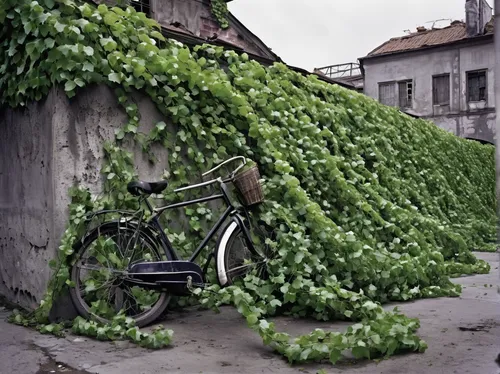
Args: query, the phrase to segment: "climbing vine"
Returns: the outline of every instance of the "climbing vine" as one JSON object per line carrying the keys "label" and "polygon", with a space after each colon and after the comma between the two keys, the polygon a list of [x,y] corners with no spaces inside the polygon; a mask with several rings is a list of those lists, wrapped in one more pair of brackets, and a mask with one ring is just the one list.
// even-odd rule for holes
{"label": "climbing vine", "polygon": [[220,27],[223,29],[227,29],[229,26],[228,20],[228,16],[229,12],[226,0],[211,0],[211,7],[212,13],[219,23]]}
{"label": "climbing vine", "polygon": [[[266,202],[253,214],[276,231],[266,242],[275,253],[268,265],[269,279],[263,280],[250,274],[240,285],[222,289],[215,286],[193,292],[197,300],[208,309],[225,304],[234,305],[265,343],[293,362],[328,359],[335,364],[348,349],[357,357],[386,357],[401,351],[424,351],[428,346],[415,334],[420,323],[395,311],[385,312],[380,303],[428,297],[458,296],[461,288],[450,281],[449,276],[489,272],[489,265],[473,256],[469,249],[491,249],[495,231],[495,209],[493,148],[457,138],[426,121],[415,120],[362,95],[318,80],[313,76],[304,77],[281,64],[266,67],[232,51],[208,45],[191,49],[176,41],[164,39],[157,24],[131,8],[112,8],[71,0],[4,0],[0,5],[0,102],[16,108],[45,97],[53,86],[61,86],[70,98],[86,85],[97,83],[112,87],[129,120],[104,147],[105,161],[102,167],[105,195],[93,196],[83,188],[70,189],[69,223],[52,266],[54,274],[40,307],[28,317],[15,313],[12,322],[37,325],[41,332],[60,333],[65,324],[49,324],[48,316],[54,298],[71,285],[68,269],[73,259],[74,244],[85,230],[85,214],[104,208],[137,209],[137,201],[125,191],[126,183],[136,177],[133,155],[125,150],[124,141],[140,144],[146,153],[152,144],[164,146],[170,153],[165,174],[172,184],[162,197],[169,202],[183,197],[171,192],[220,161],[241,154],[257,162],[265,180]],[[142,333],[121,313],[108,326],[78,318],[72,324],[74,332],[104,339],[128,339],[155,349],[169,344],[173,332],[160,328],[150,334]],[[356,321],[344,334],[318,330],[294,339],[278,331],[265,318],[279,313],[322,320],[345,319]],[[201,222],[213,219],[207,208],[185,210],[190,230],[168,229],[176,247],[185,252],[202,233]],[[143,133],[140,112],[131,95],[137,91],[150,97],[165,117],[150,133]],[[98,302],[93,307],[96,313],[107,309]],[[223,1],[211,2],[214,9],[227,5]]]}

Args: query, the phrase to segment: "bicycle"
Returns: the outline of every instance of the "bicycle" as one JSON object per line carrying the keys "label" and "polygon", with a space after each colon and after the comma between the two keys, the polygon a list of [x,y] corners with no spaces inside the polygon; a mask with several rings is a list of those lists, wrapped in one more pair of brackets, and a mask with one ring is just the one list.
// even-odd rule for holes
{"label": "bicycle", "polygon": [[[152,195],[160,194],[168,187],[168,181],[151,182],[133,181],[127,185],[128,192],[140,198],[152,216],[144,220],[144,210],[132,211],[111,210],[92,213],[92,217],[110,213],[120,216],[116,220],[106,221],[88,232],[74,246],[75,260],[70,270],[70,279],[73,285],[70,289],[71,298],[78,313],[85,318],[93,317],[99,321],[106,323],[121,310],[129,317],[133,318],[137,326],[142,327],[155,321],[166,309],[172,296],[188,296],[192,287],[205,287],[208,266],[214,257],[217,281],[222,288],[233,284],[254,269],[263,276],[268,259],[262,251],[257,250],[252,241],[248,212],[244,204],[237,207],[228,190],[228,184],[235,182],[235,177],[248,161],[240,156],[229,159],[203,174],[204,178],[225,165],[236,160],[243,162],[225,178],[220,177],[204,182],[176,189],[176,193],[218,184],[219,192],[209,196],[167,205],[159,208],[153,207],[148,199]],[[168,210],[222,199],[227,208],[192,254],[189,260],[181,260],[160,222],[160,215]],[[215,249],[208,255],[203,270],[195,261],[211,240],[222,227]],[[83,281],[81,277],[87,270],[91,278]]]}

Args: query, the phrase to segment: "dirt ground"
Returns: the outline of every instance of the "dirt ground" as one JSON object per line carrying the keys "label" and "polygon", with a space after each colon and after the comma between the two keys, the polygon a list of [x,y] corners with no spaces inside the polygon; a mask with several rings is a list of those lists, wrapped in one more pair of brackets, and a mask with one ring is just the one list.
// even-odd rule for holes
{"label": "dirt ground", "polygon": [[[500,302],[499,263],[498,254],[479,253],[477,256],[490,262],[492,269],[491,274],[459,278],[456,282],[465,286],[461,298],[426,299],[408,303],[387,305],[388,310],[397,305],[408,316],[420,318],[421,324],[419,335],[428,342],[429,348],[424,354],[411,354],[396,356],[378,363],[372,361],[347,359],[343,363],[333,366],[327,363],[291,366],[279,356],[263,345],[259,337],[247,327],[245,322],[233,308],[223,308],[219,315],[210,311],[200,312],[194,309],[169,314],[162,324],[174,330],[174,347],[164,350],[154,351],[138,348],[125,342],[100,342],[76,336],[69,336],[60,339],[50,336],[43,336],[34,331],[9,324],[5,320],[9,313],[6,309],[0,310],[0,374],[88,373],[118,374],[127,373],[147,374],[152,373],[314,373],[323,368],[327,373],[372,374],[434,374],[500,374],[500,365],[494,362],[500,352]],[[316,321],[275,318],[278,330],[296,334],[307,333],[318,327],[325,329],[342,330],[349,324],[342,323],[321,323]]]}

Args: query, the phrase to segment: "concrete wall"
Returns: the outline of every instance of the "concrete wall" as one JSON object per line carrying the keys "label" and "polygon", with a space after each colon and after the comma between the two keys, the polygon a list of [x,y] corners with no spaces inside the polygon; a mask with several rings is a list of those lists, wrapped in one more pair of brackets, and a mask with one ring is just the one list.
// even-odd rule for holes
{"label": "concrete wall", "polygon": [[[47,262],[56,257],[57,249],[67,223],[69,198],[67,192],[72,185],[82,185],[89,188],[94,192],[99,192],[102,187],[100,172],[103,156],[102,142],[113,138],[115,129],[120,128],[126,121],[126,116],[112,91],[107,86],[94,86],[79,90],[76,97],[69,100],[61,89],[53,89],[47,98],[24,109],[4,108],[0,110],[0,212],[0,294],[25,307],[34,308],[42,298],[51,275]],[[129,150],[134,151],[139,177],[149,180],[160,179],[167,164],[167,151],[160,147],[152,149],[158,160],[156,164],[151,164],[140,149],[129,145]],[[136,94],[135,98],[141,114],[141,131],[148,132],[158,121],[165,120],[148,98]]]}
{"label": "concrete wall", "polygon": [[[493,45],[491,41],[451,48],[441,48],[364,60],[365,77],[364,94],[379,100],[379,83],[407,80],[414,80],[413,107],[407,112],[433,120],[439,126],[459,136],[468,137],[494,142],[495,103],[494,76],[495,58]],[[484,108],[476,109],[469,107],[466,96],[467,88],[467,71],[487,69],[487,99]],[[434,106],[432,99],[432,76],[446,73],[450,74],[450,106]]]}
{"label": "concrete wall", "polygon": [[[151,12],[150,17],[156,20],[159,24],[167,29],[193,36],[206,40],[210,39],[223,42],[230,46],[242,49],[246,52],[259,56],[266,59],[276,60],[276,57],[266,45],[253,34],[230,13],[228,17],[229,27],[226,29],[222,29],[211,11],[211,4],[210,0],[150,0]],[[120,2],[120,0],[90,0],[96,4],[105,4],[112,6]],[[130,4],[130,0],[121,0],[122,4]]]}
{"label": "concrete wall", "polygon": [[413,113],[424,116],[430,116],[434,115],[434,108],[432,102],[432,76],[446,73],[450,73],[451,98],[449,111],[456,112],[459,110],[459,70],[460,57],[458,50],[449,50],[445,51],[438,51],[431,53],[418,53],[389,57],[365,62],[365,79],[364,94],[379,100],[379,83],[388,82],[393,82],[412,79],[414,83]]}
{"label": "concrete wall", "polygon": [[467,87],[466,73],[469,71],[487,69],[487,99],[486,108],[495,108],[495,87],[494,83],[495,53],[493,42],[487,44],[471,46],[469,47],[460,49],[460,76],[462,84],[461,86],[460,105],[461,110],[465,111],[469,110],[467,103],[466,91]]}
{"label": "concrete wall", "polygon": [[493,111],[492,113],[474,114],[458,115],[454,116],[450,115],[444,116],[437,116],[429,118],[438,126],[452,133],[461,137],[483,141],[490,143],[493,143],[495,138],[495,127],[496,115]]}
{"label": "concrete wall", "polygon": [[152,17],[161,25],[167,28],[174,26],[187,33],[203,39],[210,39],[215,38],[242,49],[249,53],[255,54],[264,58],[273,59],[275,58],[269,49],[263,42],[259,40],[234,17],[230,14],[228,18],[229,26],[227,29],[222,29],[211,11],[210,0],[151,0],[152,12]]}
{"label": "concrete wall", "polygon": [[56,244],[53,233],[54,202],[52,180],[53,167],[52,152],[53,147],[52,136],[55,97],[51,96],[42,102],[28,106],[28,108],[16,111],[8,110],[0,110],[0,146],[1,153],[0,162],[0,293],[13,302],[32,308],[40,301],[42,294],[39,289],[46,284],[50,274],[47,263],[53,256]]}

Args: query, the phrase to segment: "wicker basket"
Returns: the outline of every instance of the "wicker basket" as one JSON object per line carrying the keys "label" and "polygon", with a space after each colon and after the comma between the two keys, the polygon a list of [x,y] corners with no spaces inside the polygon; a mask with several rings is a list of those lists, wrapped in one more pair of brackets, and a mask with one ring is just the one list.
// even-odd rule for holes
{"label": "wicker basket", "polygon": [[264,198],[262,187],[259,180],[260,178],[260,174],[257,166],[250,167],[251,168],[236,175],[234,180],[234,184],[241,194],[243,199],[243,203],[247,206],[254,205],[263,202]]}

